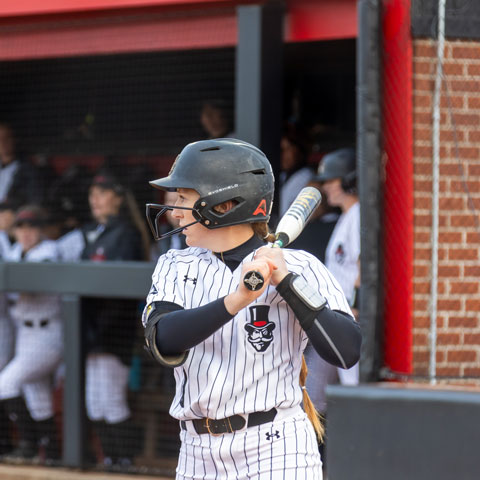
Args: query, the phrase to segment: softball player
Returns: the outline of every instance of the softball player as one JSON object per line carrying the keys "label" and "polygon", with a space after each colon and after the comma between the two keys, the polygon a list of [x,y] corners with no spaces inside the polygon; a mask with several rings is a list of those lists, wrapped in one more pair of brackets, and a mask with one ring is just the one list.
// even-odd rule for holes
{"label": "softball player", "polygon": [[[15,326],[16,335],[14,356],[0,373],[0,400],[5,402],[11,417],[16,420],[20,438],[18,456],[33,457],[38,451],[37,441],[44,445],[47,458],[53,459],[58,458],[59,454],[55,432],[51,377],[62,360],[63,348],[62,321],[60,314],[60,299],[55,295],[21,293],[23,294],[10,294],[10,313]],[[17,241],[10,250],[6,259],[10,261],[58,261],[58,253],[54,241],[43,240],[41,230],[45,213],[37,206],[25,206],[18,211],[15,222],[14,230]],[[25,399],[29,412],[24,411],[22,395]]]}
{"label": "softball player", "polygon": [[[325,195],[329,205],[341,208],[342,213],[336,223],[327,245],[325,264],[341,286],[349,303],[356,315],[358,307],[357,302],[359,298],[356,294],[359,284],[360,230],[360,207],[356,187],[356,161],[354,148],[342,148],[329,153],[322,158],[315,180],[321,183],[321,188]],[[312,349],[307,349],[305,356],[310,374],[307,384],[316,408],[325,418],[327,403],[325,389],[328,384],[357,385],[359,381],[359,367],[358,362],[347,370],[337,368],[327,363],[317,356]],[[321,443],[320,447],[323,455],[325,445]]]}
{"label": "softball player", "polygon": [[[143,315],[146,343],[152,354],[162,364],[174,367],[177,391],[169,412],[180,422],[181,447],[176,479],[265,479],[275,478],[322,479],[321,462],[312,420],[320,430],[315,416],[308,417],[302,407],[309,408],[308,395],[304,395],[305,374],[302,353],[309,339],[323,359],[347,369],[359,359],[361,335],[341,288],[321,262],[307,252],[267,247],[264,239],[271,240],[267,225],[272,205],[274,180],[270,164],[262,152],[250,144],[234,139],[215,139],[188,144],[177,158],[168,176],[151,182],[154,187],[179,192],[175,205],[148,205],[147,210],[149,222],[157,239],[159,215],[171,209],[180,226],[169,234],[183,232],[189,247],[183,250],[171,250],[159,258]],[[258,270],[265,278],[265,285],[254,292],[245,287],[243,277],[251,270]],[[150,215],[155,208],[160,210],[153,221]]]}
{"label": "softball player", "polygon": [[328,203],[332,206],[340,207],[342,211],[333,231],[326,249],[326,266],[340,283],[349,302],[353,307],[356,299],[355,290],[359,282],[360,232],[360,207],[356,187],[356,168],[355,151],[349,147],[331,152],[323,158],[319,168],[317,179],[322,185],[322,190],[326,195]]}
{"label": "softball player", "polygon": [[[1,291],[0,296],[0,373],[3,368],[11,359],[13,355],[14,345],[14,330],[7,306],[7,294]],[[0,260],[5,260],[12,245],[10,237],[10,231],[15,219],[15,208],[12,202],[0,202]],[[7,432],[9,423],[7,413],[3,405],[0,402],[0,432]],[[0,455],[3,455],[11,450],[11,439],[4,435],[0,437]]]}
{"label": "softball player", "polygon": [[[322,189],[326,195],[329,204],[341,208],[342,212],[335,226],[327,246],[325,264],[341,286],[349,303],[355,314],[358,310],[358,290],[360,282],[360,271],[359,267],[360,255],[360,207],[356,187],[356,161],[354,148],[343,148],[327,154],[322,160],[319,170],[318,179],[322,184]],[[358,384],[359,378],[358,363],[348,371],[338,370],[338,376],[342,384],[351,385]]]}
{"label": "softball player", "polygon": [[[138,316],[138,301],[129,299],[99,298],[83,298],[82,303],[82,317],[86,330],[86,372],[85,397],[87,414],[100,440],[103,453],[105,466],[117,465],[128,466],[134,453],[129,445],[125,443],[125,438],[133,439],[136,431],[128,401],[128,381]],[[111,261],[142,261],[142,246],[140,233],[129,220],[130,194],[110,172],[103,171],[96,174],[90,186],[88,197],[92,221],[81,228],[85,246],[81,254],[81,259],[98,262]]]}
{"label": "softball player", "polygon": [[[10,317],[8,313],[6,293],[2,292],[0,295],[0,372],[10,360],[13,354],[14,338],[14,329]],[[15,211],[18,206],[15,201],[6,201],[0,203],[0,260],[8,260],[9,253],[14,242],[12,230],[15,219]]]}

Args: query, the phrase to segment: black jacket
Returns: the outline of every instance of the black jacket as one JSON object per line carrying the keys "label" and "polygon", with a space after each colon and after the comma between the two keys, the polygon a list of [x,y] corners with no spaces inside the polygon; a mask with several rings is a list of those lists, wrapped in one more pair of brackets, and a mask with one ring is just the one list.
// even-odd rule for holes
{"label": "black jacket", "polygon": [[[82,302],[82,317],[87,328],[87,352],[111,353],[118,356],[127,365],[131,362],[132,351],[140,313],[139,301],[130,299],[94,298],[84,298]],[[105,226],[93,223],[87,225],[82,229],[86,245],[81,256],[82,260],[105,261],[137,261],[142,260],[142,247],[140,233],[126,220],[120,217],[111,217]]]}

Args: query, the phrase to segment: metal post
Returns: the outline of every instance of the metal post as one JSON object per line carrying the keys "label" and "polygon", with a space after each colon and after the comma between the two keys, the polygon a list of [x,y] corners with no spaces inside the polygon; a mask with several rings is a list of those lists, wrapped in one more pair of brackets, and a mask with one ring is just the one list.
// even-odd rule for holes
{"label": "metal post", "polygon": [[77,295],[69,295],[62,296],[62,306],[64,322],[64,348],[65,376],[63,406],[63,461],[66,466],[75,467],[83,467],[86,432],[85,423],[85,383],[83,345],[83,337],[81,325],[80,306],[80,299]]}
{"label": "metal post", "polygon": [[[284,7],[282,2],[271,1],[263,5],[241,6],[237,9],[238,27],[238,39],[236,57],[236,87],[235,130],[238,137],[255,145],[262,149],[271,162],[275,177],[278,178],[280,162],[280,143],[282,123],[283,83],[283,33]],[[276,188],[276,198],[274,202],[274,211],[278,205]]]}
{"label": "metal post", "polygon": [[359,194],[361,210],[361,258],[360,321],[364,336],[360,366],[360,378],[361,382],[377,380],[380,361],[380,345],[382,337],[382,315],[381,272],[382,268],[381,215],[382,198],[381,181],[381,146],[380,45],[380,10],[379,2],[374,0],[361,0],[358,4],[358,17],[359,31],[357,43],[357,165],[359,176]]}
{"label": "metal post", "polygon": [[438,29],[437,52],[437,60],[432,117],[433,128],[432,133],[433,167],[432,165],[432,223],[431,240],[432,246],[431,261],[430,316],[430,326],[429,341],[430,347],[429,370],[430,384],[436,384],[436,364],[437,320],[438,280],[438,263],[439,209],[439,180],[440,174],[439,170],[440,160],[440,104],[443,70],[444,49],[445,35],[445,8],[446,0],[439,0],[438,5]]}

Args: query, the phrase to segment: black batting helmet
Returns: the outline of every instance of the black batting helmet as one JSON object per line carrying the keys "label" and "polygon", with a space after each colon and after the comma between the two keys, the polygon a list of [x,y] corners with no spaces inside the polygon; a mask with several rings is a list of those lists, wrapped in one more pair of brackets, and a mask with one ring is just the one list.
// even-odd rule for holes
{"label": "black batting helmet", "polygon": [[[179,188],[192,189],[198,192],[200,196],[191,210],[196,222],[210,229],[246,223],[268,222],[272,206],[274,190],[274,179],[270,163],[264,153],[256,147],[246,142],[231,138],[221,138],[201,141],[188,144],[177,157],[168,176],[149,183],[154,187],[162,190],[175,191]],[[155,238],[158,239],[178,233],[186,227],[175,229],[163,235],[159,235],[158,220],[167,210],[172,210],[174,206],[168,205],[147,204],[147,218]],[[216,211],[213,207],[231,200],[235,206],[226,212]],[[159,210],[153,220],[151,214],[151,209]]]}
{"label": "black batting helmet", "polygon": [[337,178],[341,179],[341,184],[344,191],[348,193],[356,193],[356,159],[355,150],[352,148],[343,148],[330,152],[322,158],[315,181],[324,182]]}

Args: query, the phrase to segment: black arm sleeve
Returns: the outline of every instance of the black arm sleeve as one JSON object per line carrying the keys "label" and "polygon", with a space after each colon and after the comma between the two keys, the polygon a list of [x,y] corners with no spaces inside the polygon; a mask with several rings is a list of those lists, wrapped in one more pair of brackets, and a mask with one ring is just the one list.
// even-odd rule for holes
{"label": "black arm sleeve", "polygon": [[289,285],[293,274],[289,274],[276,288],[280,294],[292,309],[300,324],[305,331],[317,353],[326,361],[335,366],[347,369],[353,366],[360,359],[361,335],[360,327],[353,317],[343,311],[330,310],[325,304],[316,310],[306,304]]}
{"label": "black arm sleeve", "polygon": [[359,324],[349,315],[343,312],[323,308],[317,315],[311,327],[305,330],[305,331],[317,353],[326,361],[331,364],[346,369],[351,367],[357,363],[360,357],[360,350],[362,338]]}
{"label": "black arm sleeve", "polygon": [[158,308],[161,317],[156,326],[156,345],[159,351],[163,355],[176,355],[182,353],[203,341],[234,317],[226,309],[223,297],[206,305],[192,309],[171,311],[165,314],[165,306],[159,301]]}

